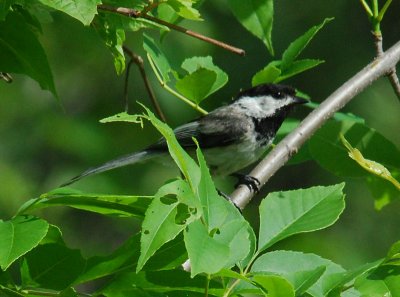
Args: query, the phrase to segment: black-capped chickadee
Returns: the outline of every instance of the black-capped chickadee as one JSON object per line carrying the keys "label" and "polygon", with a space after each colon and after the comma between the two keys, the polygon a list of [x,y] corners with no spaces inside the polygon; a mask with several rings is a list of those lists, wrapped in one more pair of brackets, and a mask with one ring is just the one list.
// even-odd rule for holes
{"label": "black-capped chickadee", "polygon": [[[189,151],[197,148],[192,138],[196,138],[213,175],[230,175],[258,160],[265,151],[271,144],[280,126],[293,106],[307,102],[303,99],[295,96],[295,89],[289,86],[274,84],[263,84],[240,92],[232,104],[218,108],[206,115],[186,124],[177,127],[174,131],[176,137],[181,146]],[[91,168],[62,185],[65,186],[73,183],[87,176],[95,174],[142,161],[162,155],[168,155],[168,150],[166,140],[163,138],[141,151],[129,154],[108,162],[98,167]],[[257,189],[250,177],[249,183],[252,189]]]}

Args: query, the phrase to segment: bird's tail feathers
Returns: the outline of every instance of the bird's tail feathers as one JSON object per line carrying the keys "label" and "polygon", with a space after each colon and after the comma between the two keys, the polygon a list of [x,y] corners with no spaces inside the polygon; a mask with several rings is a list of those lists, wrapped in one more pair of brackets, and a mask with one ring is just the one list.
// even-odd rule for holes
{"label": "bird's tail feathers", "polygon": [[103,172],[113,169],[136,163],[140,161],[144,161],[157,155],[157,152],[146,150],[127,155],[121,157],[107,162],[100,166],[96,167],[90,168],[79,175],[66,182],[59,187],[63,187],[71,184],[85,177],[89,176]]}

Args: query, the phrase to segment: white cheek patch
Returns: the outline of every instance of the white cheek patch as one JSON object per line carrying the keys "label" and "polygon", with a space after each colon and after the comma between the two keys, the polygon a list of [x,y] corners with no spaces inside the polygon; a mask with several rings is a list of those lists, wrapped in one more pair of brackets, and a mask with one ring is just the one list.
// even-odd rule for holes
{"label": "white cheek patch", "polygon": [[271,96],[264,96],[252,97],[246,96],[239,99],[236,104],[248,110],[251,110],[253,116],[258,118],[262,118],[272,116],[276,111],[276,110],[293,103],[293,100],[289,95],[282,99],[276,99]]}

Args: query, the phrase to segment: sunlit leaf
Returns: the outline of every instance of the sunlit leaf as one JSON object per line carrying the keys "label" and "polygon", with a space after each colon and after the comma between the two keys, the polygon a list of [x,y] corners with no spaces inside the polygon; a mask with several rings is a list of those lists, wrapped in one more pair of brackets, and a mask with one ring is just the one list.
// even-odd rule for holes
{"label": "sunlit leaf", "polygon": [[44,194],[39,198],[32,199],[28,201],[19,209],[18,213],[24,213],[29,210],[40,209],[55,206],[66,206],[75,208],[106,215],[118,217],[127,217],[134,216],[143,217],[145,211],[152,200],[153,197],[147,196],[112,195],[104,194],[83,193],[67,188],[60,188],[48,193]]}
{"label": "sunlit leaf", "polygon": [[125,32],[122,26],[122,22],[119,15],[107,14],[97,16],[94,21],[94,26],[98,33],[105,43],[105,44],[109,49],[114,58],[114,64],[117,74],[121,74],[125,68],[125,58],[122,46],[125,40]]}
{"label": "sunlit leaf", "polygon": [[333,18],[326,18],[320,25],[314,26],[301,36],[291,43],[285,51],[282,56],[281,71],[285,71],[290,68],[292,64],[309,43],[323,26],[327,23],[333,20]]}
{"label": "sunlit leaf", "polygon": [[31,216],[25,215],[27,216],[18,216],[8,221],[4,221],[0,220],[0,232],[1,236],[0,245],[0,265],[1,269],[5,270],[17,259],[31,250],[36,247],[45,236],[50,225],[44,220]]}
{"label": "sunlit leaf", "polygon": [[298,233],[314,231],[330,226],[338,219],[344,208],[344,196],[342,192],[344,184],[340,184],[332,186],[324,187],[321,186],[291,191],[270,193],[262,202],[260,206],[260,227],[259,244],[258,249],[262,251],[284,238]]}
{"label": "sunlit leaf", "polygon": [[197,104],[198,104],[204,99],[211,93],[211,89],[216,80],[216,74],[212,71],[204,68],[200,68],[195,71],[185,76],[177,81],[175,86],[178,91],[186,97]]}
{"label": "sunlit leaf", "polygon": [[278,67],[279,65],[280,64],[276,61],[270,63],[264,68],[255,74],[252,79],[252,86],[255,86],[264,83],[272,83],[276,81],[279,77],[281,75],[281,71]]}
{"label": "sunlit leaf", "polygon": [[221,88],[228,82],[228,75],[224,71],[214,64],[211,56],[207,56],[205,57],[192,57],[184,60],[181,67],[191,74],[199,69],[206,69],[211,71],[216,74],[216,78],[209,92],[206,96],[207,97]]}
{"label": "sunlit leaf", "polygon": [[141,239],[141,251],[136,270],[138,273],[150,257],[163,245],[167,242],[172,240],[191,222],[198,217],[194,205],[189,205],[194,199],[187,196],[193,195],[189,186],[186,181],[181,180],[177,180],[161,187],[147,210],[142,226]]}
{"label": "sunlit leaf", "polygon": [[90,25],[90,24],[94,17],[97,13],[97,4],[101,4],[101,0],[84,0],[86,1],[78,0],[37,0],[43,4],[65,13],[79,20],[85,25]]}
{"label": "sunlit leaf", "polygon": [[350,158],[354,160],[362,167],[367,171],[375,175],[387,180],[393,184],[400,191],[400,183],[392,176],[390,172],[386,167],[379,163],[371,160],[366,159],[358,149],[353,148],[349,142],[345,138],[341,133],[340,137],[343,144],[348,150],[349,152],[348,154]]}
{"label": "sunlit leaf", "polygon": [[273,23],[273,19],[274,9],[272,0],[229,0],[228,2],[231,9],[236,17],[244,27],[248,30],[254,35],[263,41],[271,55],[274,55],[271,36]]}

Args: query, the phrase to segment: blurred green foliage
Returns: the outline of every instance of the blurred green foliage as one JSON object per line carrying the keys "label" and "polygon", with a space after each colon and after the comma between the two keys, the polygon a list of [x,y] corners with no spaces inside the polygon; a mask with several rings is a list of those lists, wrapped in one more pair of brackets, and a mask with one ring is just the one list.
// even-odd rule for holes
{"label": "blurred green foliage", "polygon": [[[159,137],[149,124],[142,129],[137,125],[125,123],[100,124],[98,120],[123,111],[123,76],[116,76],[112,58],[95,31],[82,25],[76,20],[59,13],[53,13],[55,21],[44,26],[41,39],[52,69],[59,101],[49,92],[41,90],[36,82],[22,75],[14,75],[14,82],[9,85],[0,80],[0,218],[7,219],[14,214],[20,205],[29,199],[48,191],[85,169],[126,153],[141,149]],[[287,81],[309,95],[316,102],[321,101],[374,57],[374,48],[369,24],[364,12],[357,1],[338,0],[332,1],[280,1],[275,2],[274,27],[272,33],[275,53],[279,57],[290,42],[326,17],[336,17],[306,50],[307,55],[325,60],[321,66]],[[277,248],[288,247],[307,252],[314,252],[346,267],[350,267],[384,256],[388,248],[398,237],[400,203],[396,202],[378,212],[374,211],[374,201],[364,184],[355,179],[348,179],[346,189],[346,210],[338,222],[327,230],[301,235],[278,244]],[[247,50],[246,57],[235,56],[220,49],[174,32],[167,34],[163,40],[163,47],[175,70],[187,56],[212,56],[215,64],[229,74],[230,79],[226,86],[208,98],[203,106],[209,110],[228,102],[239,90],[251,86],[251,76],[275,58],[270,56],[262,42],[251,35],[235,20],[224,1],[206,1],[200,10],[206,22],[199,23],[184,21],[182,25]],[[60,226],[69,245],[80,248],[89,255],[102,253],[114,248],[138,227],[137,221],[102,217],[77,210],[51,208],[40,213],[47,220]],[[178,171],[152,162],[150,166],[138,165],[91,177],[73,186],[91,192],[133,195],[153,195],[164,182],[178,175]],[[345,110],[365,118],[367,125],[374,128],[400,147],[400,105],[387,80],[382,78],[355,99]],[[317,184],[330,184],[341,181],[311,161],[298,165],[287,166],[278,172],[263,190],[261,195],[279,189],[306,187]],[[175,126],[199,115],[162,89],[146,64],[153,87],[171,126]],[[386,15],[381,27],[385,47],[398,40],[400,3],[396,1]],[[151,106],[138,71],[133,66],[129,88],[131,112],[141,111],[135,100]],[[126,35],[126,44],[140,55],[145,56],[139,35]],[[255,198],[244,214],[257,229],[258,223],[254,214],[259,202]],[[231,181],[219,180],[220,187],[229,192],[232,187]],[[298,110],[298,117],[303,117],[309,110]]]}

